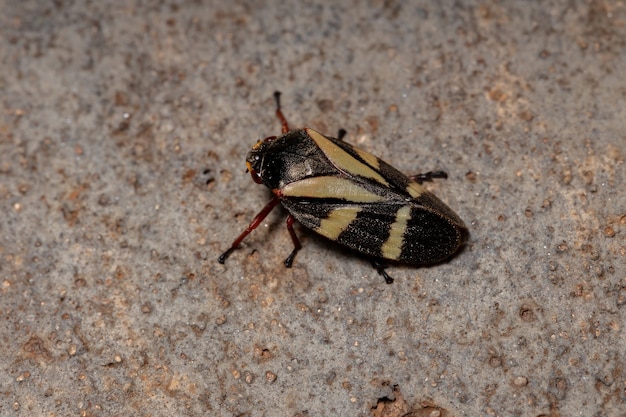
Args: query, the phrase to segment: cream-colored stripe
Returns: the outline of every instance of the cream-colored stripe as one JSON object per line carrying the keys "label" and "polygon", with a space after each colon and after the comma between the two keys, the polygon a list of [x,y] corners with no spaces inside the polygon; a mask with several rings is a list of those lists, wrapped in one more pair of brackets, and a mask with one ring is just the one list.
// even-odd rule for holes
{"label": "cream-colored stripe", "polygon": [[320,225],[316,231],[322,235],[333,240],[337,240],[339,236],[356,218],[361,209],[358,207],[344,207],[339,209],[333,210],[328,214],[327,218],[321,220]]}
{"label": "cream-colored stripe", "polygon": [[349,202],[370,203],[384,201],[384,197],[369,191],[362,187],[357,185],[352,180],[330,176],[325,177],[318,177],[308,178],[285,185],[281,191],[282,195],[292,197],[326,198],[343,199]]}
{"label": "cream-colored stripe", "polygon": [[425,192],[425,189],[419,184],[417,182],[411,181],[407,187],[406,190],[413,198],[417,198]]}
{"label": "cream-colored stripe", "polygon": [[407,223],[410,218],[411,212],[411,207],[407,205],[399,209],[396,215],[396,218],[390,229],[390,234],[388,238],[381,247],[382,256],[387,259],[397,260],[400,256],[404,239],[403,238],[407,228]]}
{"label": "cream-colored stripe", "polygon": [[[388,182],[376,171],[371,168],[367,165],[363,164],[356,160],[349,154],[330,140],[320,133],[307,127],[306,131],[328,158],[336,167],[350,174],[371,178],[383,185],[388,186]],[[377,160],[375,166],[378,163],[377,158],[372,155],[366,159],[362,154],[367,154],[363,151],[359,151],[358,154],[370,164],[372,158]]]}
{"label": "cream-colored stripe", "polygon": [[354,148],[354,149],[362,159],[366,162],[371,166],[378,170],[379,168],[380,159],[370,153],[360,149],[356,148]]}

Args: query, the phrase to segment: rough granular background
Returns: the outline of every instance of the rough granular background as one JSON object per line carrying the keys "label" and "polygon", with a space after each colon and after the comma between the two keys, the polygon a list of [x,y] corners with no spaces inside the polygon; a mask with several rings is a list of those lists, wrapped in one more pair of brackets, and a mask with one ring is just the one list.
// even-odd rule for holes
{"label": "rough granular background", "polygon": [[[0,5],[0,313],[0,414],[4,416],[403,416],[617,416],[626,414],[626,167],[626,5],[621,1],[337,1],[128,1],[90,2],[1,0]],[[406,173],[446,170],[450,177],[427,185],[468,223],[472,237],[464,250],[448,262],[425,269],[396,265],[387,270],[397,281],[387,286],[368,261],[298,228],[304,247],[290,270],[281,263],[292,247],[280,209],[268,217],[223,266],[215,260],[271,196],[244,173],[246,152],[258,139],[281,132],[274,114],[272,92],[282,90],[284,112],[293,127],[309,126],[332,135],[345,127],[348,141],[381,157]]]}

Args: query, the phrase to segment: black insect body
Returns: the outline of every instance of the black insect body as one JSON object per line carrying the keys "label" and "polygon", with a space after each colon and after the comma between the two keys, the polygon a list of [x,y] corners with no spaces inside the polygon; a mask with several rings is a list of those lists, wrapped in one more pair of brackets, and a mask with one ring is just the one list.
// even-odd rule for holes
{"label": "black insect body", "polygon": [[335,138],[329,137],[309,128],[290,131],[280,108],[278,91],[275,95],[277,106],[276,113],[281,122],[283,135],[276,137],[269,137],[256,143],[247,155],[246,163],[254,181],[265,185],[272,190],[274,197],[219,259],[221,264],[251,231],[255,229],[273,208],[280,202],[288,212],[287,227],[295,248],[284,262],[289,268],[301,246],[293,228],[294,221],[330,239],[368,256],[379,273],[390,283],[394,280],[386,273],[381,260],[397,261],[415,265],[435,263],[450,257],[467,239],[468,233],[465,224],[449,207],[420,185],[421,181],[447,177],[443,172],[428,173],[410,178],[375,156]]}

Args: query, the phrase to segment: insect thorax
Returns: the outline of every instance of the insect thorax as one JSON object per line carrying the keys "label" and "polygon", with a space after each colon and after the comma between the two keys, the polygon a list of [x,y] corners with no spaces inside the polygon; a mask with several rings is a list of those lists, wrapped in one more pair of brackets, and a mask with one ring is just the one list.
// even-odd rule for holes
{"label": "insect thorax", "polygon": [[254,146],[248,154],[247,161],[251,168],[259,173],[262,183],[271,189],[281,189],[287,184],[307,178],[335,174],[337,171],[324,154],[309,136],[303,128],[289,132],[272,140],[262,142]]}

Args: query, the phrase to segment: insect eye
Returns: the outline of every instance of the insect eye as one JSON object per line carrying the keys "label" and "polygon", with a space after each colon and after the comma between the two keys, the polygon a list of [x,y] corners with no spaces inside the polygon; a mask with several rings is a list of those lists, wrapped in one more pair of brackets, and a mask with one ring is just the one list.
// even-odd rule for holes
{"label": "insect eye", "polygon": [[273,141],[278,137],[276,136],[272,136],[265,138],[263,141],[263,143],[268,143]]}

